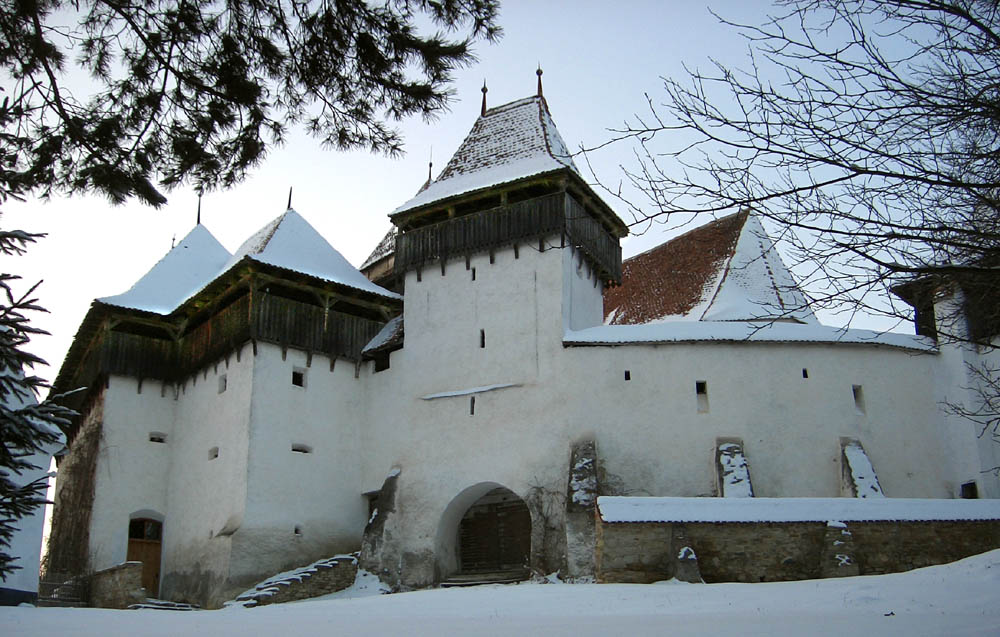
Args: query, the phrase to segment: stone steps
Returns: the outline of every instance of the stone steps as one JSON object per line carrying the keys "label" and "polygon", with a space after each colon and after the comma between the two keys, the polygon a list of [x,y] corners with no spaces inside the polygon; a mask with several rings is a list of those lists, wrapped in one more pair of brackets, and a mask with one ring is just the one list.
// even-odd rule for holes
{"label": "stone steps", "polygon": [[87,605],[83,598],[83,590],[79,583],[72,581],[64,582],[39,582],[38,600],[34,604],[39,607],[83,607]]}
{"label": "stone steps", "polygon": [[275,603],[280,603],[321,596],[348,588],[354,583],[357,572],[357,555],[340,555],[322,559],[306,566],[279,574],[267,579],[241,594],[233,602],[227,602],[225,606],[240,605],[250,608]]}
{"label": "stone steps", "polygon": [[130,605],[127,609],[134,610],[155,610],[178,611],[188,611],[201,610],[200,606],[191,604],[174,602],[150,598],[144,602]]}
{"label": "stone steps", "polygon": [[453,575],[439,585],[443,588],[471,586],[493,584],[503,584],[519,582],[529,579],[531,574],[529,569],[514,569],[494,572],[470,573],[462,573]]}

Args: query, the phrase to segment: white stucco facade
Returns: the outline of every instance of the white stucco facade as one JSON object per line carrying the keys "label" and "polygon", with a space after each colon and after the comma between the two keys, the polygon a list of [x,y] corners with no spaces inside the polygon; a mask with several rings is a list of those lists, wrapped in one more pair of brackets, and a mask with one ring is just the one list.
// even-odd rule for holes
{"label": "white stucco facade", "polygon": [[[219,294],[237,308],[237,278],[253,257],[274,268],[260,286],[245,279],[248,315],[272,282],[287,278],[288,322],[319,315],[325,331],[331,308],[382,324],[401,310],[405,335],[377,362],[287,344],[291,327],[271,341],[249,337],[177,382],[144,381],[121,373],[107,378],[87,550],[90,569],[100,569],[125,560],[130,519],[162,521],[162,596],[215,605],[277,571],[373,543],[378,549],[371,563],[388,582],[404,588],[434,584],[460,570],[461,520],[480,499],[507,489],[526,503],[530,513],[530,566],[544,569],[573,561],[586,571],[587,535],[569,531],[571,512],[566,502],[572,449],[592,441],[602,494],[690,497],[721,496],[716,455],[720,444],[739,442],[756,497],[844,497],[844,444],[862,449],[886,498],[955,498],[974,480],[981,496],[1000,497],[996,476],[981,471],[998,457],[969,423],[944,412],[940,404],[969,383],[963,364],[978,353],[966,346],[936,346],[926,338],[839,332],[818,325],[808,308],[769,318],[779,327],[754,326],[744,311],[803,297],[765,238],[732,241],[744,262],[755,263],[750,248],[768,253],[763,282],[745,265],[720,273],[706,289],[729,319],[602,327],[608,271],[599,271],[597,257],[555,231],[398,269],[402,298],[345,272],[342,257],[323,259],[325,241],[291,210],[261,231],[229,261],[208,238],[223,272],[202,286],[205,307]],[[557,139],[543,99],[534,98],[507,106],[528,111],[526,119],[547,140]],[[544,169],[562,171],[542,186],[554,187],[569,211],[574,167],[557,162]],[[489,173],[524,180],[536,164],[516,158]],[[284,259],[303,236],[309,249],[309,272]],[[453,161],[448,168],[465,190],[476,176]],[[198,292],[170,312],[198,314]],[[493,157],[490,150],[462,148],[455,156]],[[487,139],[489,114],[476,123],[477,139]],[[280,249],[268,244],[275,232],[283,239]],[[612,241],[608,222],[594,221]]]}

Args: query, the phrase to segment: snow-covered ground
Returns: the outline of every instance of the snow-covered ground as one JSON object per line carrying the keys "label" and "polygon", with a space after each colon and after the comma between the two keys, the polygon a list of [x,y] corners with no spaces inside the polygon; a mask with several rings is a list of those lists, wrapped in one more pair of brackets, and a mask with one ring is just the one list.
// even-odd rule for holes
{"label": "snow-covered ground", "polygon": [[0,631],[5,635],[272,635],[289,634],[412,635],[650,635],[656,634],[687,635],[1000,635],[1000,550],[947,565],[887,576],[761,584],[713,584],[605,585],[529,584],[421,591],[394,595],[364,596],[358,590],[314,600],[249,609],[189,612],[14,608],[0,608]]}

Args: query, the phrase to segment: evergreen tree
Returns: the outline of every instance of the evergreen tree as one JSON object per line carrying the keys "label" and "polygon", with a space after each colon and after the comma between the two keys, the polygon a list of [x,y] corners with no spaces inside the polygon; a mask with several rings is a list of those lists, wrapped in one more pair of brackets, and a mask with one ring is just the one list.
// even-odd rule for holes
{"label": "evergreen tree", "polygon": [[[28,312],[43,311],[33,297],[37,284],[21,295],[15,294],[10,285],[20,277],[0,273],[0,285],[5,297],[0,309],[0,552],[0,580],[19,567],[15,564],[17,557],[7,553],[19,521],[45,503],[46,480],[42,478],[25,483],[20,477],[26,471],[42,469],[31,462],[31,456],[52,446],[60,440],[59,427],[69,424],[73,412],[48,401],[37,402],[37,393],[46,386],[45,381],[29,372],[37,365],[43,365],[45,361],[23,350],[31,335],[45,332],[29,325]],[[34,241],[38,236],[20,231],[0,231],[0,255],[15,255],[23,253],[27,244]]]}
{"label": "evergreen tree", "polygon": [[188,181],[203,189],[232,186],[264,158],[271,145],[282,143],[290,126],[299,125],[328,147],[342,150],[364,148],[393,155],[402,151],[402,141],[390,123],[412,115],[431,117],[447,106],[452,70],[475,60],[469,45],[476,39],[495,40],[500,34],[497,0],[142,0],[126,3],[109,0],[9,0],[0,4],[0,68],[5,76],[0,96],[0,200],[31,194],[98,192],[117,203],[133,197],[157,206],[166,201],[161,191]]}

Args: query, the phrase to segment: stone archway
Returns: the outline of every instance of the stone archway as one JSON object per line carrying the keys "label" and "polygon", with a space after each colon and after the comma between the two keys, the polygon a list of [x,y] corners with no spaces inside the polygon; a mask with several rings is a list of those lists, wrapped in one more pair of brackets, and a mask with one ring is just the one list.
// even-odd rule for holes
{"label": "stone archway", "polygon": [[531,515],[523,499],[502,485],[486,482],[465,489],[450,503],[442,517],[438,532],[438,567],[443,580],[455,576],[490,579],[516,579],[528,576],[531,542]]}

